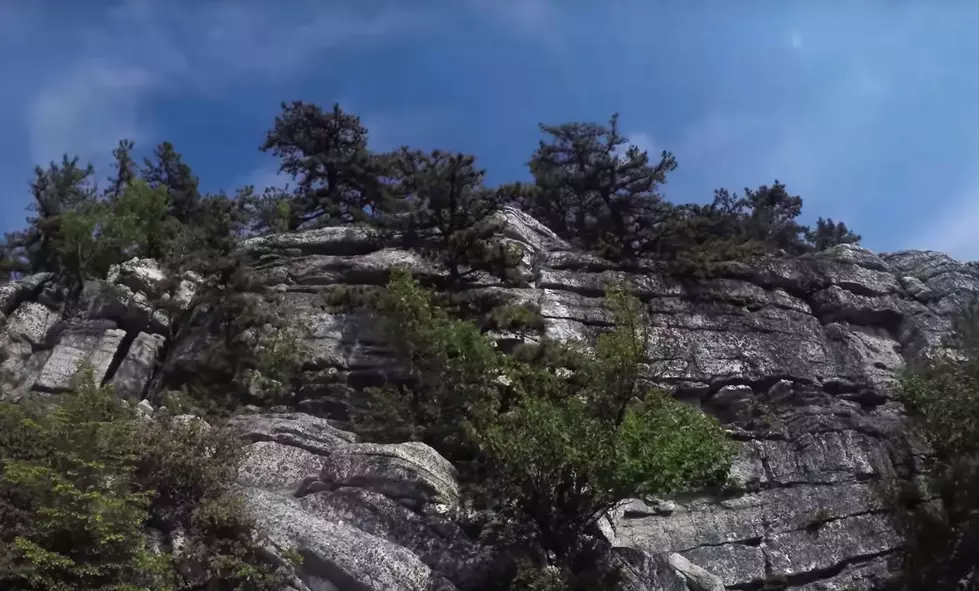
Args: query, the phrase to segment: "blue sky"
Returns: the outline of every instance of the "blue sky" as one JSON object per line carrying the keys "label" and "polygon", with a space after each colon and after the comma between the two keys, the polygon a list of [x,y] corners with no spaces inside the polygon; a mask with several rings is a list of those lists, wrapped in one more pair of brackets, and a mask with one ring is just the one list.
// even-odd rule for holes
{"label": "blue sky", "polygon": [[672,150],[680,163],[664,190],[675,201],[709,201],[714,188],[756,186],[779,178],[804,199],[804,222],[821,215],[845,221],[876,251],[933,248],[963,259],[979,259],[979,14],[979,4],[962,0],[936,2],[879,0],[769,1],[527,0],[122,0],[118,1],[0,0],[0,230],[22,226],[32,166],[70,152],[96,164],[105,178],[112,147],[125,136],[144,151],[166,138],[182,152],[209,190],[276,183],[276,161],[257,150],[281,102],[297,99],[329,105],[336,100],[362,117],[378,150],[403,145],[474,152],[494,183],[527,177],[525,164],[539,137],[537,122],[602,121],[618,110],[623,130],[642,148]]}

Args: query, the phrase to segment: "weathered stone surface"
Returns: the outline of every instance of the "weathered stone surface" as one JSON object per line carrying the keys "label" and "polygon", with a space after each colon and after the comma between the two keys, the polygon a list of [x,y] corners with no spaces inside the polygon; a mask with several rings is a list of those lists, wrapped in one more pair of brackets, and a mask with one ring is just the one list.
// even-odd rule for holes
{"label": "weathered stone surface", "polygon": [[258,526],[279,550],[297,548],[304,558],[299,577],[311,589],[335,588],[341,590],[386,591],[451,591],[455,586],[436,574],[408,549],[367,533],[352,525],[320,518],[303,509],[298,500],[258,488],[245,487],[243,493],[247,510]]}
{"label": "weathered stone surface", "polygon": [[44,285],[50,281],[52,274],[48,273],[37,273],[39,274],[30,275],[19,280],[0,285],[0,321],[3,321],[21,302],[28,301],[34,296],[40,292]]}
{"label": "weathered stone surface", "polygon": [[350,486],[366,488],[397,500],[405,500],[456,505],[459,500],[459,491],[454,468],[449,462],[428,445],[418,442],[394,444],[376,444],[370,443],[352,444],[334,449],[327,456],[327,462],[320,475],[320,480],[336,488]]}
{"label": "weathered stone surface", "polygon": [[318,455],[327,455],[336,448],[356,442],[356,436],[336,428],[328,420],[314,417],[304,413],[283,413],[279,414],[247,414],[236,416],[229,420],[228,426],[250,442],[269,441],[302,449]]}
{"label": "weathered stone surface", "polygon": [[291,493],[296,492],[305,479],[311,477],[316,478],[324,464],[324,457],[301,448],[270,441],[259,441],[248,445],[246,457],[241,466],[238,481],[241,485]]}
{"label": "weathered stone surface", "polygon": [[17,307],[5,323],[2,334],[2,345],[14,342],[22,342],[35,348],[40,345],[49,331],[59,319],[59,315],[45,306],[35,302],[26,302]]}
{"label": "weathered stone surface", "polygon": [[[515,289],[482,280],[481,289],[498,290],[541,307],[548,337],[589,341],[609,325],[601,297],[608,280],[627,280],[650,309],[652,328],[650,378],[721,418],[744,444],[733,473],[745,489],[724,498],[677,499],[657,504],[631,500],[615,511],[603,526],[617,553],[630,556],[633,590],[690,588],[666,557],[678,555],[729,585],[757,588],[770,573],[786,572],[791,589],[868,589],[892,567],[897,542],[872,491],[876,481],[894,472],[885,441],[902,433],[902,409],[892,398],[892,375],[907,362],[938,347],[951,328],[950,316],[979,291],[979,264],[958,262],[940,253],[912,251],[879,255],[849,244],[814,255],[728,264],[710,281],[682,281],[663,273],[655,263],[645,263],[627,274],[596,257],[578,253],[529,216],[509,208],[499,215],[504,239],[518,246],[523,254],[520,272],[529,284]],[[363,316],[338,314],[325,304],[324,294],[338,286],[382,286],[392,265],[405,264],[421,276],[438,272],[430,263],[394,244],[378,245],[375,232],[361,228],[326,228],[307,232],[248,239],[241,249],[249,266],[252,295],[281,297],[274,310],[287,326],[300,328],[309,353],[304,365],[303,405],[332,417],[330,421],[305,414],[240,416],[231,423],[256,446],[249,488],[287,498],[299,478],[303,499],[289,509],[309,513],[315,502],[324,515],[355,515],[364,528],[415,556],[425,568],[449,572],[451,566],[430,559],[433,547],[461,553],[458,539],[406,535],[408,523],[431,529],[435,521],[416,521],[418,501],[444,503],[458,495],[449,468],[412,455],[381,453],[340,428],[361,387],[379,384],[396,373],[386,347]],[[40,277],[17,287],[0,287],[2,367],[10,384],[28,384],[55,359],[59,342],[49,334],[59,318],[57,293]],[[171,334],[171,320],[151,303],[157,296],[189,306],[201,278],[185,277],[173,294],[162,293],[169,284],[152,264],[132,260],[116,269],[110,298],[89,285],[89,318],[110,319],[133,334]],[[169,384],[179,372],[193,372],[209,337],[195,327],[181,327],[179,340],[166,344]],[[137,356],[141,335],[136,338],[112,381],[121,384]],[[308,576],[305,583],[310,589],[326,588],[328,576]],[[309,469],[322,460],[325,468],[310,483]]]}
{"label": "weathered stone surface", "polygon": [[901,542],[898,536],[885,516],[869,514],[853,516],[830,521],[808,530],[797,530],[773,535],[766,542],[766,549],[771,561],[772,572],[788,576],[821,571],[858,559],[867,559],[885,554],[898,548]]}
{"label": "weathered stone surface", "polygon": [[[908,252],[879,255],[853,245],[843,245],[815,255],[730,265],[715,279],[694,283],[675,280],[651,266],[627,274],[592,256],[573,252],[550,232],[522,216],[506,211],[504,236],[522,246],[524,276],[531,278],[529,287],[510,291],[517,299],[538,304],[547,322],[547,336],[588,341],[609,324],[600,299],[609,280],[628,280],[649,307],[655,339],[650,350],[652,377],[736,426],[746,443],[734,471],[749,491],[738,498],[680,503],[672,514],[647,517],[615,515],[610,524],[616,544],[655,553],[678,553],[730,584],[757,585],[765,578],[770,547],[787,547],[794,536],[808,535],[806,519],[825,510],[846,536],[890,538],[881,522],[860,516],[877,515],[872,482],[892,472],[886,442],[891,433],[901,433],[902,409],[891,401],[892,377],[905,363],[937,346],[950,329],[949,314],[979,290],[979,266],[955,261],[938,253]],[[315,286],[337,281],[381,285],[384,261],[417,265],[409,256],[373,250],[359,232],[346,229],[299,236],[266,237],[252,244],[260,283],[285,295],[284,314],[307,326],[318,327],[309,342],[317,348],[317,367],[336,367],[336,379],[350,379],[355,375],[380,375],[391,365],[382,344],[366,334],[363,321],[322,313]],[[865,555],[866,548],[842,545],[821,552],[818,570],[791,579],[812,586],[822,578],[834,582],[858,565],[872,573],[893,556],[891,544],[877,555]]]}
{"label": "weathered stone surface", "polygon": [[675,553],[668,556],[668,560],[670,565],[685,578],[690,588],[700,591],[724,591],[725,587],[720,578],[691,562],[681,555]]}
{"label": "weathered stone surface", "polygon": [[693,591],[687,583],[687,579],[672,566],[667,555],[653,555],[632,548],[618,547],[612,551],[618,565],[621,569],[623,591]]}
{"label": "weathered stone surface", "polygon": [[113,328],[111,323],[101,322],[92,322],[84,325],[68,329],[63,333],[44,366],[39,377],[34,385],[35,389],[44,392],[60,392],[69,391],[73,385],[73,380],[83,363],[91,366],[95,383],[100,384],[106,373],[119,346],[125,336],[125,331]]}
{"label": "weathered stone surface", "polygon": [[139,292],[151,296],[162,296],[167,280],[167,276],[159,267],[156,261],[152,259],[133,258],[125,262],[111,267],[107,276],[107,282],[127,287],[134,292]]}
{"label": "weathered stone surface", "polygon": [[124,358],[117,369],[110,382],[115,388],[120,397],[141,397],[153,374],[161,348],[165,345],[165,338],[160,335],[149,334],[141,331],[133,340]]}
{"label": "weathered stone surface", "polygon": [[354,524],[360,530],[408,549],[427,565],[460,587],[474,588],[492,577],[495,565],[493,552],[467,539],[459,526],[447,518],[430,514],[424,515],[413,511],[382,494],[361,488],[345,487],[332,491],[323,491],[304,496],[299,503],[305,510],[327,521]]}
{"label": "weathered stone surface", "polygon": [[[446,505],[429,505],[434,511],[420,511],[397,501],[407,498],[441,499],[447,489],[457,496],[458,490],[448,462],[426,446],[407,444],[384,446],[354,443],[352,437],[322,421],[301,413],[241,415],[232,420],[232,428],[252,442],[236,483],[291,499],[299,496],[298,504],[286,504],[295,519],[308,520],[313,524],[299,544],[323,555],[322,546],[332,549],[318,560],[330,564],[340,562],[349,571],[357,573],[359,557],[368,551],[373,560],[389,560],[384,553],[393,552],[398,574],[408,567],[408,576],[429,577],[441,586],[447,580],[470,589],[494,575],[496,564],[494,552],[471,541],[448,515]],[[309,578],[344,590],[349,575],[330,567],[324,571],[316,560],[301,576],[313,588]],[[250,495],[245,497],[252,511],[267,511],[281,503],[273,497]],[[419,568],[405,551],[434,573]],[[322,521],[330,526],[317,529]]]}

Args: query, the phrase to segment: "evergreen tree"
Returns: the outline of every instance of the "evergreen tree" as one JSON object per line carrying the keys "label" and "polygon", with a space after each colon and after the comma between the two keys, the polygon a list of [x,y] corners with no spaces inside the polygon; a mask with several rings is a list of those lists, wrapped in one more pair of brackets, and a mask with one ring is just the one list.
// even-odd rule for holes
{"label": "evergreen tree", "polygon": [[855,244],[860,242],[861,236],[852,232],[843,222],[836,222],[831,218],[825,219],[821,217],[818,218],[816,228],[806,231],[806,241],[814,250],[821,251],[836,245],[845,244]]}
{"label": "evergreen tree", "polygon": [[63,270],[61,253],[56,245],[61,234],[62,216],[69,211],[94,201],[96,194],[92,181],[94,170],[91,165],[79,166],[77,157],[71,158],[65,155],[60,165],[52,162],[47,169],[36,167],[30,189],[33,201],[28,208],[36,214],[27,218],[28,226],[23,230],[8,234],[5,247],[6,271],[33,273],[47,271],[56,273]]}
{"label": "evergreen tree", "polygon": [[144,168],[142,172],[142,178],[153,188],[161,187],[165,188],[169,197],[169,214],[184,224],[192,223],[201,197],[198,186],[199,180],[192,172],[191,168],[184,162],[180,153],[176,152],[173,145],[169,142],[163,142],[156,147],[152,159],[145,159]]}
{"label": "evergreen tree", "polygon": [[478,271],[490,272],[505,279],[517,262],[516,255],[497,239],[498,224],[494,216],[501,208],[502,193],[483,187],[484,170],[476,168],[474,156],[436,151],[429,153],[402,148],[393,159],[399,181],[396,191],[401,209],[391,216],[389,227],[396,228],[408,245],[421,250],[444,266],[448,272],[450,286],[457,287],[470,275]]}
{"label": "evergreen tree", "polygon": [[744,201],[750,212],[746,221],[749,237],[765,243],[772,250],[782,249],[791,254],[799,254],[807,250],[803,237],[807,229],[796,221],[802,210],[802,199],[787,192],[785,185],[776,180],[772,186],[762,185],[757,190],[745,189]]}
{"label": "evergreen tree", "polygon": [[115,174],[109,178],[110,185],[107,191],[108,198],[114,198],[118,196],[138,178],[139,171],[135,161],[131,158],[131,153],[134,147],[134,143],[130,140],[122,139],[113,151]]}
{"label": "evergreen tree", "polygon": [[384,181],[386,160],[370,152],[367,147],[367,132],[357,116],[344,112],[337,103],[330,112],[324,112],[319,106],[296,101],[290,104],[282,103],[282,113],[278,116],[262,147],[262,151],[270,151],[281,159],[280,170],[289,174],[296,182],[294,201],[290,206],[288,229],[295,230],[314,221],[318,224],[349,223],[367,218],[384,209],[386,192]]}
{"label": "evergreen tree", "polygon": [[581,247],[614,259],[630,259],[647,253],[655,239],[656,227],[664,220],[669,208],[657,190],[677,164],[674,157],[666,151],[662,153],[658,162],[653,166],[647,153],[634,146],[628,146],[628,140],[618,131],[618,115],[613,115],[608,126],[591,123],[571,123],[559,125],[541,125],[541,129],[549,138],[541,141],[529,164],[535,179],[535,186],[522,194],[521,203],[524,209],[547,225],[564,238]]}

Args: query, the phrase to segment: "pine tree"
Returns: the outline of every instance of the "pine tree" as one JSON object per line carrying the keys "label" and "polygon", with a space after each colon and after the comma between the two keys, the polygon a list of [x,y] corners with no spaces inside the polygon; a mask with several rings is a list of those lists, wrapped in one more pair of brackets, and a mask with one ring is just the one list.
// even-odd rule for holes
{"label": "pine tree", "polygon": [[319,106],[296,101],[290,104],[282,103],[282,113],[278,116],[262,147],[262,151],[270,151],[281,159],[280,170],[289,174],[296,182],[295,195],[289,213],[288,230],[294,230],[314,222],[318,224],[349,223],[366,219],[383,209],[386,192],[384,183],[386,160],[370,152],[367,147],[368,132],[357,116],[344,112],[337,103],[330,112],[324,112]]}
{"label": "pine tree", "polygon": [[57,245],[62,229],[61,219],[64,214],[82,206],[94,202],[97,194],[91,181],[95,171],[91,165],[79,166],[77,157],[70,158],[65,154],[60,165],[53,162],[45,169],[36,166],[30,188],[33,201],[28,208],[36,214],[27,218],[28,228],[7,235],[5,248],[6,270],[20,273],[59,272],[63,270],[63,261]]}
{"label": "pine tree", "polygon": [[192,223],[201,197],[198,186],[199,181],[190,168],[184,161],[180,153],[176,152],[173,145],[169,142],[163,142],[156,147],[153,158],[145,160],[142,178],[153,188],[164,187],[169,195],[169,213],[180,222],[185,224]]}
{"label": "pine tree", "polygon": [[811,230],[806,230],[806,241],[814,250],[821,251],[836,245],[845,244],[855,244],[860,242],[861,236],[852,232],[843,222],[836,222],[831,218],[825,219],[821,217],[818,218],[816,228]]}
{"label": "pine tree", "polygon": [[485,171],[476,167],[475,157],[463,154],[453,154],[436,150],[430,153],[402,148],[393,158],[399,181],[396,191],[402,209],[391,217],[391,227],[397,229],[407,244],[422,251],[442,264],[448,272],[450,285],[457,288],[468,276],[480,271],[489,272],[505,279],[517,262],[515,254],[496,238],[499,230],[495,215],[501,208],[502,193],[486,188],[483,184]]}
{"label": "pine tree", "polygon": [[134,143],[130,140],[122,139],[113,151],[115,174],[109,178],[110,185],[107,191],[107,195],[110,199],[117,197],[138,178],[139,171],[135,162],[132,158],[131,153],[134,147]]}
{"label": "pine tree", "polygon": [[807,229],[796,221],[802,210],[802,199],[787,192],[785,185],[776,180],[772,186],[762,185],[757,190],[745,189],[744,201],[751,210],[746,221],[749,236],[766,244],[773,250],[782,249],[791,254],[799,254],[807,249],[802,237]]}
{"label": "pine tree", "polygon": [[535,179],[535,186],[521,197],[521,204],[526,211],[539,219],[564,238],[581,247],[614,259],[631,259],[646,253],[654,239],[656,226],[662,222],[669,210],[656,188],[666,181],[666,174],[676,168],[676,161],[670,153],[664,151],[655,165],[651,164],[648,154],[637,147],[628,145],[628,140],[618,131],[618,116],[614,114],[607,126],[591,123],[571,123],[559,125],[541,125],[541,129],[549,138],[541,141],[529,164]]}

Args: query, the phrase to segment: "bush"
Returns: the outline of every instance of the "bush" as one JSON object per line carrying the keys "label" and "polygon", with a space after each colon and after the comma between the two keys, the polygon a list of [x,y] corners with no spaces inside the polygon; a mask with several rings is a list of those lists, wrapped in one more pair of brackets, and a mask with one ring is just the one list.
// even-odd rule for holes
{"label": "bush", "polygon": [[[361,423],[385,425],[390,418],[400,418],[403,428],[454,459],[477,463],[483,471],[467,475],[481,480],[490,497],[496,496],[500,507],[514,509],[524,521],[533,525],[542,548],[553,556],[563,581],[574,579],[575,557],[585,550],[587,534],[593,523],[619,500],[638,494],[666,494],[725,482],[734,450],[717,421],[657,390],[645,386],[640,373],[649,339],[641,304],[623,289],[610,289],[606,300],[618,327],[600,338],[594,351],[564,345],[567,354],[517,357],[506,355],[475,324],[448,316],[406,272],[395,273],[378,313],[410,378],[398,387],[374,393],[372,410],[382,412]],[[539,360],[576,359],[577,370],[553,367]]]}
{"label": "bush", "polygon": [[[230,488],[235,478],[243,449],[233,436],[195,422],[139,418],[134,410],[117,399],[110,387],[96,387],[90,372],[77,391],[50,405],[0,403],[0,587],[7,589],[144,589],[197,588],[206,583],[220,588],[277,589],[284,574],[262,554]],[[184,541],[171,551],[153,540],[152,529],[161,532],[165,538]]]}
{"label": "bush", "polygon": [[926,465],[925,487],[930,494],[902,503],[898,524],[908,539],[903,575],[896,586],[904,590],[933,589],[937,590],[952,589],[969,591],[979,589],[979,503],[975,493],[979,486],[979,445],[975,435],[979,425],[979,305],[973,302],[956,320],[955,332],[949,348],[906,371],[898,382],[897,397],[906,407],[916,433],[929,445],[933,453]]}

